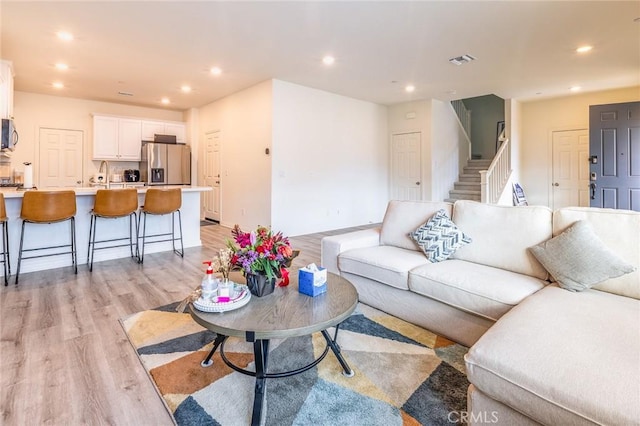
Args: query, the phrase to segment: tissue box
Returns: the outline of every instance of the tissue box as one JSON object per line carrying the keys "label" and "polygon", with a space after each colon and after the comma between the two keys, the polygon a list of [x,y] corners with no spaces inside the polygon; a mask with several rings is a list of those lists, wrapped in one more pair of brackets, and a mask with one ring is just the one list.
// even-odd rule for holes
{"label": "tissue box", "polygon": [[319,267],[317,271],[311,271],[305,268],[300,269],[298,277],[299,288],[299,292],[310,296],[314,297],[327,291],[327,272],[326,268]]}

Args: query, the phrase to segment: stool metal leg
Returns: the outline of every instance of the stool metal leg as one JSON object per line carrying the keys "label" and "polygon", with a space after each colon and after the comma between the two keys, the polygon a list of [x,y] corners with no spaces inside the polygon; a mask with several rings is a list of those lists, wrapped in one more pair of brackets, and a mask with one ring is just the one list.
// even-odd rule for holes
{"label": "stool metal leg", "polygon": [[23,220],[22,223],[21,231],[21,235],[19,249],[19,255],[16,274],[15,285],[18,285],[20,269],[21,268],[21,264],[23,251],[23,246],[25,227],[26,221]]}
{"label": "stool metal leg", "polygon": [[[142,248],[140,252],[139,261],[142,265],[144,258],[145,241],[146,237],[146,222],[147,214],[146,212],[142,212],[138,219],[138,233],[140,230],[140,223],[142,218]],[[143,218],[144,215],[144,220]]]}
{"label": "stool metal leg", "polygon": [[71,217],[70,219],[71,225],[70,223],[71,229],[71,238],[72,264],[74,267],[74,272],[77,276],[77,263],[76,240],[75,217]]}
{"label": "stool metal leg", "polygon": [[4,276],[5,286],[8,286],[8,280],[11,272],[10,269],[9,246],[8,235],[8,224],[6,221],[2,223],[3,241],[3,254],[4,272]]}
{"label": "stool metal leg", "polygon": [[90,222],[90,229],[88,246],[87,257],[87,261],[89,265],[89,270],[92,271],[93,262],[95,246],[95,236],[97,224],[97,217],[91,213]]}
{"label": "stool metal leg", "polygon": [[181,250],[179,251],[178,252],[175,248],[175,242],[174,221],[175,223],[174,216],[175,212],[172,212],[172,239],[173,249],[174,253],[178,254],[182,257],[184,257],[184,251],[181,221],[181,214],[180,210],[177,210],[178,216],[179,228],[180,234],[180,238]]}

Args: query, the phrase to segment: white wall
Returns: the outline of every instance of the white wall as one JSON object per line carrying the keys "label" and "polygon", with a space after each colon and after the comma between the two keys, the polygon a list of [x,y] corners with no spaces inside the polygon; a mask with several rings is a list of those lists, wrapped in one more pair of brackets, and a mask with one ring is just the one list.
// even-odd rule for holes
{"label": "white wall", "polygon": [[[14,96],[14,113],[16,129],[19,133],[19,142],[13,154],[12,161],[13,168],[17,170],[23,170],[23,162],[32,162],[34,166],[34,183],[38,185],[38,172],[39,128],[44,127],[82,131],[84,136],[83,169],[83,178],[86,186],[90,176],[97,172],[100,162],[91,160],[93,148],[92,113],[96,113],[175,121],[182,121],[183,117],[181,112],[120,104],[44,95],[15,91]],[[112,162],[112,167],[131,168],[137,168],[139,163],[123,162]]]}
{"label": "white wall", "polygon": [[388,117],[390,135],[409,132],[420,132],[422,136],[421,156],[422,176],[422,199],[430,201],[441,201],[448,197],[460,171],[460,158],[468,158],[469,143],[460,125],[457,117],[450,103],[431,99],[424,101],[416,101],[389,106]]}
{"label": "white wall", "polygon": [[380,222],[383,217],[389,195],[387,107],[346,97],[278,80],[273,80],[273,141],[271,215],[273,228],[289,235],[297,235],[370,223]]}
{"label": "white wall", "polygon": [[431,185],[432,201],[442,201],[450,196],[448,191],[452,190],[460,172],[460,158],[468,157],[468,141],[460,124],[455,112],[450,103],[432,99],[431,104],[431,168],[432,172]]}
{"label": "white wall", "polygon": [[589,106],[594,105],[637,101],[640,100],[640,86],[621,89],[581,94],[558,98],[522,103],[522,140],[520,160],[521,164],[521,182],[530,204],[551,206],[552,152],[551,148],[553,131],[589,128]]}
{"label": "white wall", "polygon": [[[432,173],[431,150],[431,127],[432,123],[431,114],[432,105],[430,100],[424,101],[416,101],[398,104],[388,107],[389,151],[391,153],[391,141],[394,134],[421,132],[421,180],[422,200],[432,200]],[[391,171],[391,163],[389,162],[388,166],[389,174]]]}
{"label": "white wall", "polygon": [[[272,149],[272,81],[266,81],[200,108],[199,118],[198,151],[198,170],[204,159],[203,149],[206,132],[220,131],[221,145],[221,224],[230,227],[237,223],[244,229],[249,230],[259,225],[271,226],[271,155],[265,154],[265,148]],[[199,183],[202,184],[202,177],[200,172]]]}

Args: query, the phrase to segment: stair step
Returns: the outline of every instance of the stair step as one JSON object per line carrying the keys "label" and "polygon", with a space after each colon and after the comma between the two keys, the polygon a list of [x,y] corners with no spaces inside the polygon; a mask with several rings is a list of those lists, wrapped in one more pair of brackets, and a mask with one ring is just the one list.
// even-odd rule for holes
{"label": "stair step", "polygon": [[466,190],[481,191],[481,186],[479,181],[477,182],[470,182],[460,181],[454,183],[454,189],[457,190]]}
{"label": "stair step", "polygon": [[463,172],[466,173],[476,173],[482,170],[487,170],[488,167],[480,166],[464,166],[463,168]]}
{"label": "stair step", "polygon": [[462,189],[454,189],[449,192],[449,199],[459,199],[468,200],[481,201],[481,191],[470,190]]}
{"label": "stair step", "polygon": [[490,166],[490,165],[493,160],[491,159],[471,159],[473,160],[468,160],[467,166],[477,166],[486,167]]}
{"label": "stair step", "polygon": [[478,173],[474,173],[472,174],[463,174],[459,175],[459,182],[469,182],[480,183],[481,181],[480,174]]}

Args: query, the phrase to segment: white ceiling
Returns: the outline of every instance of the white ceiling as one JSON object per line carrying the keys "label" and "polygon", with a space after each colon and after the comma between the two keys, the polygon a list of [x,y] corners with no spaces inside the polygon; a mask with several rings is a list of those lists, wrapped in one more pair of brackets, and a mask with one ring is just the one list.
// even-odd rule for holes
{"label": "white ceiling", "polygon": [[[464,2],[260,2],[110,1],[42,2],[1,0],[1,57],[14,63],[15,89],[21,91],[157,107],[163,95],[171,99],[170,109],[182,110],[201,106],[262,81],[274,78],[385,105],[428,98],[447,100],[491,94],[524,100],[569,94],[568,87],[579,85],[586,91],[640,85],[640,22],[633,21],[640,16],[640,1],[499,2],[470,1]],[[464,54],[474,55],[478,60],[462,66],[451,65],[447,59]],[[55,37],[58,30],[68,30],[76,36],[74,41],[66,44]],[[574,50],[583,43],[595,46],[589,54],[579,55]],[[336,63],[329,69],[320,60],[328,53],[336,57]],[[67,72],[56,71],[54,64],[61,61],[71,66]],[[208,70],[216,65],[223,69],[223,75],[214,78]],[[63,90],[53,89],[50,84],[58,79],[66,84]],[[179,92],[184,83],[194,88],[190,95]],[[416,85],[414,94],[403,91],[406,84]],[[134,93],[131,97],[118,95],[119,91]]]}

